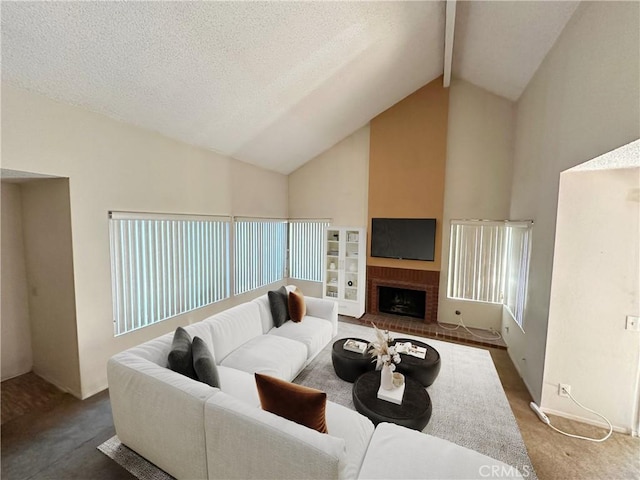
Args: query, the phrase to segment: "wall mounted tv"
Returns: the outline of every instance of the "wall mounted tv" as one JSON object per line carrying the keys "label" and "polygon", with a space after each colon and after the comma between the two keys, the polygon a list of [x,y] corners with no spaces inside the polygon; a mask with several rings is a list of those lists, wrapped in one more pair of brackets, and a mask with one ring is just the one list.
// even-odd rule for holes
{"label": "wall mounted tv", "polygon": [[436,219],[400,218],[372,218],[371,239],[371,257],[434,261],[435,253],[436,225]]}

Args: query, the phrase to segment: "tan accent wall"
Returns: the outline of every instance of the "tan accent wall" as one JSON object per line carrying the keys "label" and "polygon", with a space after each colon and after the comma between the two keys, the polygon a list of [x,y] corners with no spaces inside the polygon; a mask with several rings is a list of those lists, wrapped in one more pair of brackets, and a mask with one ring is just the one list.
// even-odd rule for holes
{"label": "tan accent wall", "polygon": [[449,90],[442,87],[442,78],[437,78],[376,117],[370,122],[369,194],[368,203],[368,238],[370,239],[371,218],[379,217],[414,218],[436,218],[437,224],[435,251],[435,260],[431,262],[424,261],[372,258],[368,247],[367,265],[424,270],[440,271],[441,251],[447,135]]}

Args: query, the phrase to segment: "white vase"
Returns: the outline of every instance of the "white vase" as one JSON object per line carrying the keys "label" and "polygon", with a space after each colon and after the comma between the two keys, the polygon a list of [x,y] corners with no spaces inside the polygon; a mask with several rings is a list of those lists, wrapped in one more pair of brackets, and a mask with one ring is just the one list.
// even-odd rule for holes
{"label": "white vase", "polygon": [[381,385],[384,390],[393,390],[393,373],[389,364],[384,364],[381,371]]}

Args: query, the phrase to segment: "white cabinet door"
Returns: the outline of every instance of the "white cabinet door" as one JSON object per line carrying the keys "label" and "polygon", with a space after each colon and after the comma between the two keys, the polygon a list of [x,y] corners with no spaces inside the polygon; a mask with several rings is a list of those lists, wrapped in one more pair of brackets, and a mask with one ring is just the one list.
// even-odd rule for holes
{"label": "white cabinet door", "polygon": [[326,227],[324,241],[324,256],[325,262],[323,288],[323,297],[337,300],[340,314],[351,316],[358,318],[364,314],[366,279],[366,241],[364,228],[337,227]]}

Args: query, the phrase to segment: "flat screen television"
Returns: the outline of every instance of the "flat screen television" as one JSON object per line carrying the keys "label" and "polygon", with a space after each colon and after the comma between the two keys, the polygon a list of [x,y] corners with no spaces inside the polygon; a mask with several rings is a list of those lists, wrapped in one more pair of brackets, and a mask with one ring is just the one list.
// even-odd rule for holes
{"label": "flat screen television", "polygon": [[434,261],[435,255],[436,223],[436,219],[420,218],[372,218],[371,241],[371,257]]}

